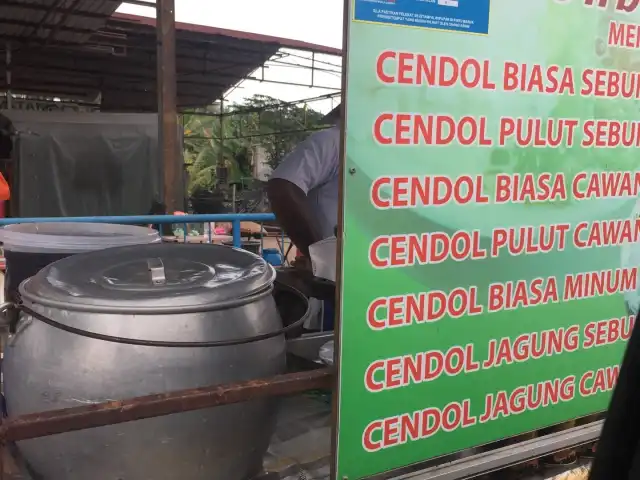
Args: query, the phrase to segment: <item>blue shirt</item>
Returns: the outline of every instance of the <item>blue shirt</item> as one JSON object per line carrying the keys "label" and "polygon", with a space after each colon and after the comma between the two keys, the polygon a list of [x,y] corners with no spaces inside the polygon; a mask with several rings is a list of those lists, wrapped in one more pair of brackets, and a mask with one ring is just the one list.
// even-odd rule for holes
{"label": "blue shirt", "polygon": [[270,177],[286,180],[296,185],[307,195],[309,206],[317,219],[319,229],[323,239],[333,236],[338,217],[340,133],[340,127],[334,127],[311,134],[288,155],[283,160]]}

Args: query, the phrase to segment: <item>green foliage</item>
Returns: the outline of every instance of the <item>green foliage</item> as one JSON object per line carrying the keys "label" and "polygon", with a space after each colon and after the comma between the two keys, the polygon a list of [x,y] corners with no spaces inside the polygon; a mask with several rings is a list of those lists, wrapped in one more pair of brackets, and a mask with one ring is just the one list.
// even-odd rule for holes
{"label": "green foliage", "polygon": [[221,121],[219,104],[184,114],[183,118],[184,132],[184,155],[189,175],[189,193],[199,190],[213,190],[217,182],[217,167],[227,167],[229,182],[239,182],[243,178],[251,177],[254,151],[256,147],[262,147],[266,153],[266,161],[273,168],[300,142],[314,130],[320,127],[323,114],[306,106],[292,105],[267,96],[255,95],[240,105],[234,105],[225,111]]}
{"label": "green foliage", "polygon": [[323,114],[305,106],[286,104],[268,96],[256,95],[246,100],[243,106],[237,111],[254,111],[248,114],[252,117],[252,125],[260,136],[256,140],[265,150],[267,154],[267,161],[272,168],[276,168],[283,158],[299,143],[311,133],[310,129],[316,129],[320,127]]}

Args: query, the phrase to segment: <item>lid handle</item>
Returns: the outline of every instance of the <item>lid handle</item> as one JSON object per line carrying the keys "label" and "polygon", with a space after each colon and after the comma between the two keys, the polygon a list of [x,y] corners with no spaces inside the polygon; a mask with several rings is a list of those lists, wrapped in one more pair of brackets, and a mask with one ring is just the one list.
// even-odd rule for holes
{"label": "lid handle", "polygon": [[147,260],[148,267],[150,272],[152,284],[155,285],[166,285],[166,280],[164,264],[160,258],[153,258]]}

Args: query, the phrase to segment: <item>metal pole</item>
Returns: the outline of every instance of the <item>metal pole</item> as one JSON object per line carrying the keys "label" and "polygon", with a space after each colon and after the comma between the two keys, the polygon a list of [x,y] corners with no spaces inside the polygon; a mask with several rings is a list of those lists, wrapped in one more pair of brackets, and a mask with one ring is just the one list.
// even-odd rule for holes
{"label": "metal pole", "polygon": [[[453,480],[472,479],[484,474],[499,471],[509,466],[516,465],[560,451],[570,448],[587,444],[599,438],[604,421],[598,421],[584,426],[579,426],[541,437],[459,459],[448,462],[441,458],[433,461],[437,465],[415,472],[399,476],[392,476],[393,480]],[[559,476],[552,478],[575,478],[568,476]]]}
{"label": "metal pole", "polygon": [[6,93],[7,99],[7,109],[10,110],[12,109],[12,95],[11,91],[12,79],[11,70],[12,58],[11,43],[6,41],[6,79],[7,89]]}
{"label": "metal pole", "polygon": [[86,223],[104,223],[127,224],[131,225],[140,224],[171,224],[188,223],[221,222],[254,222],[258,223],[275,220],[275,216],[271,213],[228,214],[178,215],[152,215],[130,216],[107,216],[85,217],[40,217],[28,218],[22,217],[0,218],[0,226],[14,224],[37,223],[58,223],[63,222]]}
{"label": "metal pole", "polygon": [[314,389],[332,388],[332,369],[326,368],[317,370],[285,374],[265,379],[252,380],[234,384],[229,384],[184,390],[102,403],[36,413],[19,416],[0,422],[0,441],[9,442],[29,439],[155,417],[231,404],[268,397],[288,395]]}
{"label": "metal pole", "polygon": [[182,178],[178,143],[177,92],[176,71],[175,0],[156,0],[157,62],[159,141],[160,158],[164,174],[164,202],[169,212],[173,212],[180,209],[182,202],[178,195]]}
{"label": "metal pole", "polygon": [[241,248],[242,246],[241,231],[241,224],[240,220],[236,219],[232,221],[232,224],[233,246],[236,248]]}
{"label": "metal pole", "polygon": [[232,212],[235,213],[236,213],[236,183],[234,182],[232,186]]}
{"label": "metal pole", "polygon": [[[224,118],[222,114],[224,113],[224,99],[222,96],[220,99],[220,105],[219,126],[220,130],[219,137],[218,167],[222,168],[225,166],[224,151],[224,142],[225,138],[224,125]],[[219,185],[221,184],[220,179],[217,179]],[[228,183],[228,174],[226,180]]]}

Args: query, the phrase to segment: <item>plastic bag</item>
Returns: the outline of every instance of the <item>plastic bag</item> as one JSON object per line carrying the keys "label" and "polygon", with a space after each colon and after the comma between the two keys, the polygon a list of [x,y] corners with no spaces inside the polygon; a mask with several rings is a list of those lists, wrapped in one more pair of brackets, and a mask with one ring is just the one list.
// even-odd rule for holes
{"label": "plastic bag", "polygon": [[326,279],[326,280],[335,281],[336,277],[336,237],[330,237],[319,242],[310,245],[309,250],[312,266],[314,276]]}
{"label": "plastic bag", "polygon": [[305,329],[314,330],[321,329],[322,325],[323,302],[317,299],[313,298],[309,298],[309,307],[311,312],[304,325]]}
{"label": "plastic bag", "polygon": [[322,362],[327,365],[333,365],[334,361],[334,341],[332,340],[325,344],[321,347],[319,353],[319,357]]}

